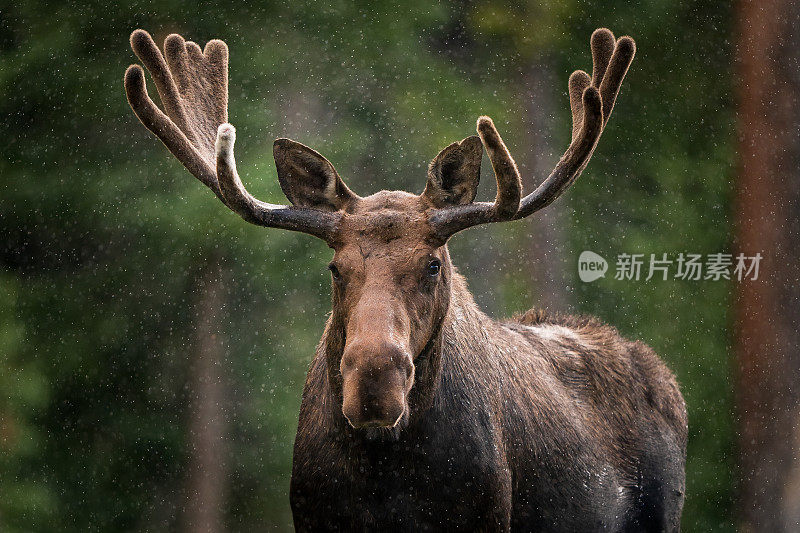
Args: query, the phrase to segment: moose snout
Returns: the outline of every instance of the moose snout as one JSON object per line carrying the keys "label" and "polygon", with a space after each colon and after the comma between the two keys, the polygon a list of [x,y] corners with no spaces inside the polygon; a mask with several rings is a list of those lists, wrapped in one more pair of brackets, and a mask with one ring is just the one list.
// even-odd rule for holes
{"label": "moose snout", "polygon": [[407,351],[398,346],[383,344],[372,346],[361,344],[354,344],[346,348],[341,363],[341,371],[343,379],[343,414],[354,428],[379,427],[393,427],[399,423],[407,409],[407,395],[413,384],[414,368],[411,355]]}

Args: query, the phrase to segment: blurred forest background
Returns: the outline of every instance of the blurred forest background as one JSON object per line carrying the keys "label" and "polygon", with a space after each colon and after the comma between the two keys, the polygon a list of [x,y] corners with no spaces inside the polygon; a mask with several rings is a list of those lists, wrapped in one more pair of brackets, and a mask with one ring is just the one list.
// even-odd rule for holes
{"label": "blurred forest background", "polygon": [[[446,145],[472,134],[479,114],[492,116],[523,171],[528,189],[546,176],[568,143],[570,128],[566,79],[575,68],[590,69],[589,35],[601,25],[636,38],[638,50],[610,123],[586,172],[569,193],[535,220],[473,229],[452,239],[451,252],[481,306],[493,316],[507,316],[534,306],[595,315],[652,346],[678,375],[689,409],[688,487],[683,523],[685,531],[732,531],[740,524],[733,358],[736,289],[730,281],[618,281],[609,276],[590,284],[579,281],[575,262],[581,250],[593,250],[612,262],[618,253],[712,253],[733,251],[737,156],[735,93],[735,6],[710,0],[578,1],[432,3],[424,1],[319,3],[134,1],[112,6],[96,1],[51,2],[30,0],[0,6],[0,130],[4,139],[0,169],[0,531],[138,531],[199,530],[203,523],[233,531],[291,529],[288,494],[292,447],[303,380],[329,309],[328,247],[309,236],[248,226],[191,176],[137,120],[125,100],[121,75],[135,59],[127,40],[133,28],[146,28],[160,44],[173,31],[201,44],[218,37],[230,46],[230,120],[238,129],[237,160],[248,189],[260,199],[283,203],[270,149],[274,137],[289,136],[322,152],[359,195],[390,188],[421,192],[427,163]],[[487,166],[479,197],[492,198],[494,184]]]}

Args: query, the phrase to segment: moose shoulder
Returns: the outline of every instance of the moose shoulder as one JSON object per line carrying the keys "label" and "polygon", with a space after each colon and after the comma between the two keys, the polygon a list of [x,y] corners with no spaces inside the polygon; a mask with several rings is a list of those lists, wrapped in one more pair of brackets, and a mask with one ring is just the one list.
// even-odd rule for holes
{"label": "moose shoulder", "polygon": [[[592,35],[593,74],[577,71],[568,80],[573,122],[572,142],[550,176],[524,198],[517,168],[490,118],[479,118],[478,135],[448,146],[431,162],[423,194],[383,191],[363,199],[347,187],[330,162],[310,148],[284,138],[273,144],[279,182],[291,205],[274,205],[257,200],[244,189],[232,155],[236,132],[227,121],[227,48],[222,41],[212,41],[204,48],[170,34],[161,52],[147,33],[139,29],[130,36],[133,49],[152,74],[164,111],[147,96],[142,68],[133,64],[124,75],[128,99],[137,116],[199,180],[249,223],[310,233],[331,246],[332,311],[305,383],[294,456],[290,501],[298,530],[639,531],[678,531],[683,499],[687,423],[684,403],[672,374],[647,346],[621,338],[615,330],[590,319],[553,316],[534,310],[507,322],[493,321],[477,308],[463,280],[451,263],[446,241],[454,234],[473,225],[521,219],[550,204],[575,181],[594,152],[634,53],[634,41],[601,28]],[[474,202],[484,149],[492,162],[498,191],[494,202]]]}

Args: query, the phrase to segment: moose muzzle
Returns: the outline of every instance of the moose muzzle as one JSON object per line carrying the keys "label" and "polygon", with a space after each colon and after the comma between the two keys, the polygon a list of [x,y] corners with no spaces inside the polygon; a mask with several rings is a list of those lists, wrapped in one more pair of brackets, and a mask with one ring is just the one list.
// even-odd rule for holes
{"label": "moose muzzle", "polygon": [[401,421],[408,408],[407,396],[413,384],[414,370],[411,354],[401,346],[385,342],[367,343],[357,341],[345,348],[341,363],[341,372],[343,379],[343,414],[354,428],[383,427],[394,427]]}

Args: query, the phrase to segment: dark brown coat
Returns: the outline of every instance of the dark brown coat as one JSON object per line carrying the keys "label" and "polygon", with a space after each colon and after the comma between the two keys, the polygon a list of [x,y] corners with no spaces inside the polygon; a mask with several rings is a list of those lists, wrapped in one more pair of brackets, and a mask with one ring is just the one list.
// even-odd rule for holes
{"label": "dark brown coat", "polygon": [[[413,343],[423,347],[414,357],[415,379],[408,395],[408,418],[393,428],[353,428],[342,414],[341,358],[345,348],[349,309],[343,308],[334,281],[334,308],[306,380],[295,445],[291,497],[296,528],[301,531],[426,531],[592,531],[677,531],[684,496],[684,468],[687,427],[685,407],[673,375],[646,345],[622,339],[615,330],[592,319],[552,317],[533,311],[506,322],[494,322],[477,308],[462,277],[451,267],[446,247],[440,250],[442,261],[440,294],[445,300],[428,308],[424,328],[432,332]],[[386,331],[375,328],[369,336],[381,343]],[[384,279],[370,288],[389,283],[379,271],[361,274]],[[364,264],[379,268],[366,251]],[[401,293],[390,285],[389,293]]]}

